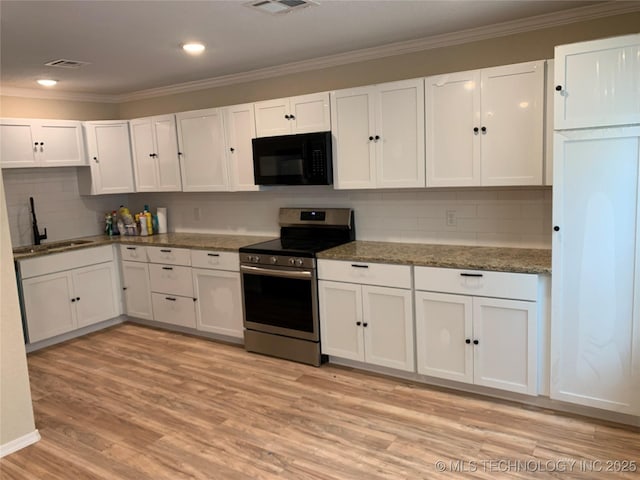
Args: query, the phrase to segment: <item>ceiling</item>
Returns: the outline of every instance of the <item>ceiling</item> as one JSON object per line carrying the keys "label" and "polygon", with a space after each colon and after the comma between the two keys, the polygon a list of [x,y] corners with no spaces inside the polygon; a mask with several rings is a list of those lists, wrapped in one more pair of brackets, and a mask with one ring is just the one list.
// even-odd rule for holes
{"label": "ceiling", "polygon": [[[249,8],[244,1],[107,1],[97,0],[51,1],[0,0],[1,85],[3,89],[20,88],[43,89],[34,83],[37,78],[47,77],[59,80],[56,91],[121,96],[179,84],[226,77],[324,57],[328,63],[347,52],[360,51],[398,42],[413,41],[542,15],[541,20],[568,10],[608,7],[611,2],[547,0],[516,0],[378,1],[318,0],[315,5],[280,15],[272,15]],[[202,41],[208,47],[200,57],[189,56],[182,52],[180,45],[191,40]],[[77,69],[48,68],[45,63],[57,59],[82,61],[90,64]]]}

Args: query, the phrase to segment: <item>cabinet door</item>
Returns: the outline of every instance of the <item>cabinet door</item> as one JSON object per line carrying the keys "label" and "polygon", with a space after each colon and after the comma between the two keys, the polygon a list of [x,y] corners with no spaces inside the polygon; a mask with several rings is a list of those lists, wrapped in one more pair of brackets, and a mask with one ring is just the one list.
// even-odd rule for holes
{"label": "cabinet door", "polygon": [[236,272],[200,269],[193,269],[193,281],[196,298],[196,329],[238,338],[243,338],[243,316],[240,279],[240,274]]}
{"label": "cabinet door", "polygon": [[539,61],[499,67],[482,70],[481,117],[481,185],[486,186],[515,185],[542,185],[543,161],[544,95],[544,61]]}
{"label": "cabinet door", "polygon": [[324,281],[319,281],[319,303],[321,343],[322,353],[348,359],[360,361],[365,361],[364,351],[362,297],[362,289],[360,285],[355,284]]}
{"label": "cabinet door", "polygon": [[469,71],[430,77],[425,80],[426,100],[426,186],[480,186],[480,71]]}
{"label": "cabinet door", "polygon": [[151,120],[150,118],[134,119],[129,122],[130,127],[136,191],[141,192],[158,190],[158,183],[157,164],[154,155],[156,155]]}
{"label": "cabinet door", "polygon": [[85,126],[92,187],[90,194],[130,193],[134,191],[134,186],[129,128],[127,122],[86,122]]}
{"label": "cabinet door", "polygon": [[71,275],[69,272],[60,272],[31,278],[22,281],[24,307],[28,330],[29,344],[74,330],[77,326],[75,300]]}
{"label": "cabinet door", "polygon": [[5,118],[0,121],[0,166],[3,168],[14,168],[31,167],[36,165],[36,154],[38,150],[37,140],[34,137],[31,122],[30,120]]}
{"label": "cabinet door", "polygon": [[122,266],[123,285],[125,309],[125,313],[132,317],[153,320],[148,263],[123,261]]}
{"label": "cabinet door", "polygon": [[638,249],[640,236],[639,203],[640,127],[558,132],[555,137],[553,219],[559,230],[553,234],[553,265],[551,341],[551,398],[629,414],[640,414],[640,257]]}
{"label": "cabinet door", "polygon": [[158,175],[158,184],[157,191],[177,191],[181,190],[181,180],[178,153],[177,134],[175,116],[171,114],[160,116],[152,117],[154,142],[157,148],[155,149]]}
{"label": "cabinet door", "polygon": [[292,126],[292,133],[302,133],[328,131],[331,129],[330,106],[329,92],[318,93],[293,97],[290,100],[290,106],[289,113]]}
{"label": "cabinet door", "polygon": [[192,297],[185,297],[162,294],[153,292],[152,295],[152,300],[154,315],[154,320],[160,322],[183,327],[196,328],[196,322],[194,300]]}
{"label": "cabinet door", "polygon": [[473,310],[471,297],[466,296],[417,291],[415,295],[416,319],[417,369],[418,373],[451,380],[468,383],[473,383],[473,369],[472,318]]}
{"label": "cabinet door", "polygon": [[555,129],[566,129],[633,124],[640,123],[640,40],[640,34],[624,36],[559,46],[555,47]]}
{"label": "cabinet door", "polygon": [[362,289],[363,311],[363,324],[365,351],[365,361],[372,364],[411,372],[415,371],[412,296],[410,290],[363,285]]}
{"label": "cabinet door", "polygon": [[244,104],[224,108],[224,122],[226,134],[226,147],[227,163],[229,171],[230,189],[236,191],[251,191],[258,190],[258,186],[255,185],[253,160],[252,139],[256,137],[254,109],[253,104]]}
{"label": "cabinet door", "polygon": [[73,270],[72,274],[77,313],[77,327],[83,327],[116,317],[120,314],[117,280],[115,268],[113,262],[109,262]]}
{"label": "cabinet door", "polygon": [[209,109],[200,111],[181,113],[176,116],[177,122],[179,145],[181,156],[182,187],[183,191],[223,191],[228,189],[228,179],[222,113],[222,109]]}
{"label": "cabinet door", "polygon": [[333,139],[333,155],[334,189],[344,189],[371,188],[376,186],[375,145],[374,141],[375,131],[374,97],[376,87],[363,87],[336,91],[331,93],[331,120]]}
{"label": "cabinet door", "polygon": [[289,118],[290,113],[289,98],[277,99],[255,103],[255,113],[256,133],[258,137],[265,137],[291,134],[292,124]]}
{"label": "cabinet door", "polygon": [[537,308],[535,302],[473,297],[474,380],[476,384],[520,393],[533,395],[537,393]]}
{"label": "cabinet door", "polygon": [[39,151],[42,166],[76,166],[87,165],[84,151],[82,126],[81,122],[68,121],[40,120],[38,126],[36,135],[40,144]]}
{"label": "cabinet door", "polygon": [[377,102],[376,133],[380,138],[375,140],[376,152],[377,182],[378,187],[388,187],[392,188],[407,187],[425,187],[424,122],[424,83],[422,79],[383,84],[378,86]]}

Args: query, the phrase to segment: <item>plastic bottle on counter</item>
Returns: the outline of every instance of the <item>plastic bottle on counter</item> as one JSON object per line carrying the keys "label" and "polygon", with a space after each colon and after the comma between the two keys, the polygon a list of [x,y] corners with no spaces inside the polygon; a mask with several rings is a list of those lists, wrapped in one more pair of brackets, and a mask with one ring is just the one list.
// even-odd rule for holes
{"label": "plastic bottle on counter", "polygon": [[140,227],[141,227],[140,231],[140,235],[143,236],[148,236],[148,231],[147,226],[146,217],[143,213],[143,215],[140,215]]}
{"label": "plastic bottle on counter", "polygon": [[146,222],[148,235],[152,235],[154,233],[151,213],[147,210],[145,213]]}

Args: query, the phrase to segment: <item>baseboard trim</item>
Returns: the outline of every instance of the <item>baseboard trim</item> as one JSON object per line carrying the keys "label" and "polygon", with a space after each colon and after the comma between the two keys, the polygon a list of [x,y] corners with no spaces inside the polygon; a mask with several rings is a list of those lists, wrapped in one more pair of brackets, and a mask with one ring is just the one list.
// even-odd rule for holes
{"label": "baseboard trim", "polygon": [[35,443],[39,441],[41,437],[37,429],[36,430],[4,444],[0,446],[0,458],[15,452]]}

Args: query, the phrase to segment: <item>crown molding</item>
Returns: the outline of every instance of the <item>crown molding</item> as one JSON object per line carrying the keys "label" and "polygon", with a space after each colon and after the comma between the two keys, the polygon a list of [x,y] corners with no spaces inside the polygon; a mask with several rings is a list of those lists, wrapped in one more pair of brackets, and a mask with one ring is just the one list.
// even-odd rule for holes
{"label": "crown molding", "polygon": [[552,13],[455,32],[395,43],[270,67],[166,86],[117,95],[89,94],[5,87],[0,91],[0,95],[110,103],[121,103],[189,92],[265,79],[274,77],[388,57],[467,43],[589,20],[640,11],[640,1],[611,1],[609,2]]}
{"label": "crown molding", "polygon": [[59,91],[24,88],[0,86],[0,96],[19,97],[58,100],[63,100],[83,102],[102,103],[118,103],[121,101],[119,96],[114,95],[72,92]]}

